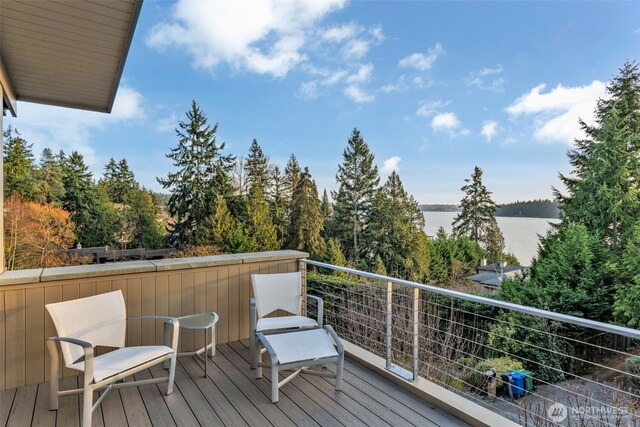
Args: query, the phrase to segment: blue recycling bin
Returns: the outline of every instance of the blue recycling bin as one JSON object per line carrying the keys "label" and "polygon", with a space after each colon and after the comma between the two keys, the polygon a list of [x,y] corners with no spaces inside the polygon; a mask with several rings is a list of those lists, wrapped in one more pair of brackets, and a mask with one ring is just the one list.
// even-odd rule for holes
{"label": "blue recycling bin", "polygon": [[507,396],[509,396],[509,387],[505,384],[509,383],[513,397],[519,397],[525,395],[525,381],[526,375],[516,371],[508,371],[501,374],[501,378],[505,385],[505,389],[504,391]]}
{"label": "blue recycling bin", "polygon": [[521,396],[525,394],[525,385],[524,383],[526,376],[520,372],[515,371],[511,373],[511,378],[512,394],[515,396]]}

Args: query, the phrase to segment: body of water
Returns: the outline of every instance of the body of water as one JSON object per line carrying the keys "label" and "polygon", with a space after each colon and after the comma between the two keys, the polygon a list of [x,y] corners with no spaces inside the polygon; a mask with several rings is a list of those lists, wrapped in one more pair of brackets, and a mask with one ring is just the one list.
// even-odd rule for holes
{"label": "body of water", "polygon": [[[523,265],[530,265],[532,259],[536,256],[539,240],[538,235],[545,235],[551,227],[550,223],[556,223],[560,220],[555,219],[511,217],[496,217],[499,226],[505,238],[505,251],[509,253],[513,253]],[[439,227],[443,227],[449,235],[452,229],[452,223],[457,214],[456,212],[424,212],[425,220],[425,232],[430,236],[435,236]]]}

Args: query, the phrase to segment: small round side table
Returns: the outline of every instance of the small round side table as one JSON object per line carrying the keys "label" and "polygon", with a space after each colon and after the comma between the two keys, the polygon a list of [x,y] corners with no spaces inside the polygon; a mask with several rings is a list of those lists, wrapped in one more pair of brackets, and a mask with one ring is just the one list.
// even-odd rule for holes
{"label": "small round side table", "polygon": [[[210,357],[215,356],[215,326],[218,321],[219,317],[215,312],[203,312],[205,313],[200,313],[178,317],[180,329],[195,330],[202,330],[204,334],[204,339],[205,347],[195,351],[185,352],[178,353],[178,357],[189,356],[194,356],[203,363],[204,367],[203,367],[205,378],[207,375],[207,350],[210,350]],[[210,330],[210,341],[207,340],[207,335]],[[170,320],[167,324],[171,325]]]}

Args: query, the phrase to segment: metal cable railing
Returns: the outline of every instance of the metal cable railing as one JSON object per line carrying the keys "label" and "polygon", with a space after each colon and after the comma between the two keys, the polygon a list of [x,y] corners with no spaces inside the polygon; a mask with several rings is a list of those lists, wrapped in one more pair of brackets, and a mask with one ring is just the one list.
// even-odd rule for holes
{"label": "metal cable railing", "polygon": [[[345,280],[320,280],[318,275],[308,285],[308,292],[323,297],[326,320],[344,338],[385,359],[387,369],[409,381],[424,377],[434,382],[524,425],[539,426],[558,425],[556,404],[564,404],[567,421],[562,425],[579,426],[640,426],[640,374],[624,370],[624,358],[638,356],[640,350],[632,347],[640,337],[638,330],[515,304],[480,296],[309,260],[301,260],[307,266],[345,273]],[[505,370],[513,371],[525,367],[525,375],[536,388],[530,388],[527,380],[515,384],[512,378],[501,378],[501,371],[493,381],[485,369],[498,363],[507,363]],[[490,390],[492,381],[498,389],[498,396]],[[500,389],[508,392],[501,398]]]}

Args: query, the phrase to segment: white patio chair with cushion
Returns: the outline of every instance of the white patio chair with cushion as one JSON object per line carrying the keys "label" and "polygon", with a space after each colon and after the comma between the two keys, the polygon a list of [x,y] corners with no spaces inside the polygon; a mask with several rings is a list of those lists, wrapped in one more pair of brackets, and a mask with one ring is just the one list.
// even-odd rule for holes
{"label": "white patio chair with cushion", "polygon": [[[307,294],[306,298],[313,299],[317,304],[317,317],[313,319],[302,315],[302,280],[300,272],[268,274],[255,274],[251,276],[254,296],[250,298],[250,332],[251,368],[256,369],[261,350],[259,348],[258,333],[321,327],[323,319],[323,302],[321,298]],[[265,317],[277,310],[281,310],[292,314],[287,316],[271,317]]]}
{"label": "white patio chair with cushion", "polygon": [[[145,346],[125,347],[126,322],[127,320],[125,303],[121,290],[89,297],[46,305],[59,336],[46,339],[51,358],[50,381],[50,410],[58,410],[58,397],[83,393],[82,427],[91,427],[92,414],[111,389],[157,383],[168,381],[167,395],[172,394],[175,372],[179,327],[179,322],[173,318],[158,316],[135,316],[128,319],[159,319],[173,322],[169,328],[165,322],[165,338],[168,342],[168,332],[172,331],[171,346]],[[57,343],[59,343],[66,367],[83,372],[83,388],[79,389],[59,391],[59,356]],[[169,376],[165,377],[127,382],[117,382],[129,376],[166,360],[170,360]],[[95,346],[116,347],[113,351],[94,357]],[[93,392],[106,388],[105,392],[93,404]],[[84,356],[83,361],[78,360]]]}

